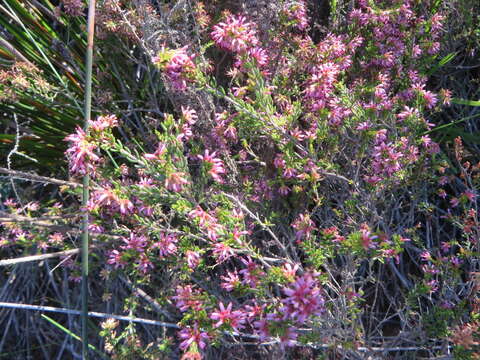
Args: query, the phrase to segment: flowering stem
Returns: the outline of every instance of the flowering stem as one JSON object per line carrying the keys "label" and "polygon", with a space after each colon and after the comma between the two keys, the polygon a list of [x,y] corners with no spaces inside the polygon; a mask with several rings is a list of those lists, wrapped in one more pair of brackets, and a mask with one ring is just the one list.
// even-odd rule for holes
{"label": "flowering stem", "polygon": [[[82,305],[81,319],[82,327],[82,331],[81,335],[82,341],[82,359],[88,359],[88,333],[87,329],[88,315],[88,257],[89,235],[88,231],[89,219],[88,213],[86,209],[89,197],[89,186],[90,178],[87,171],[83,177],[83,182],[82,207],[83,211],[82,228],[82,285],[81,289]],[[89,125],[91,114],[92,69],[94,33],[95,15],[95,0],[89,0],[88,17],[88,26],[86,62],[86,74],[84,112],[84,131],[88,136]]]}

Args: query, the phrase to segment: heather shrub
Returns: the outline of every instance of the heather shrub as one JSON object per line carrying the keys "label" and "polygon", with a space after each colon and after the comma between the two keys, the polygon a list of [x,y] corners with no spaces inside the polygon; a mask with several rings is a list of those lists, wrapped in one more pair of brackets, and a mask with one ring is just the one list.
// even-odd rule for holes
{"label": "heather shrub", "polygon": [[[149,137],[133,132],[126,142],[119,114],[105,113],[91,122],[89,133],[79,128],[67,137],[69,169],[74,179],[88,173],[92,176],[91,198],[86,209],[90,214],[96,254],[95,269],[104,279],[126,277],[149,291],[163,310],[163,319],[178,323],[178,332],[164,332],[161,340],[144,347],[134,326],[123,327],[111,321],[102,324],[106,352],[117,358],[218,358],[229,347],[237,358],[261,357],[278,351],[293,358],[307,358],[319,355],[352,359],[377,353],[406,356],[402,349],[411,343],[431,355],[444,352],[452,341],[459,353],[477,345],[472,328],[478,319],[478,297],[469,289],[476,280],[464,278],[475,268],[478,251],[478,221],[475,202],[479,168],[464,152],[460,138],[455,143],[451,159],[429,135],[435,125],[431,118],[452,100],[450,90],[430,91],[427,74],[438,62],[445,16],[437,1],[360,1],[354,3],[318,41],[311,36],[314,21],[308,17],[308,5],[302,1],[280,2],[266,29],[253,14],[225,10],[221,14],[198,2],[193,12],[194,40],[187,43],[145,41],[146,54],[165,82],[172,109],[161,115],[148,113]],[[43,249],[68,246],[59,233],[8,226],[2,246],[39,246]],[[44,210],[32,205],[23,209],[12,201],[6,204],[13,213],[55,215],[63,212],[59,204]],[[124,301],[130,312],[141,307],[134,295]],[[79,189],[64,189],[65,193],[75,197]],[[471,340],[460,341],[460,333],[468,333]],[[72,262],[72,280],[79,269]]]}

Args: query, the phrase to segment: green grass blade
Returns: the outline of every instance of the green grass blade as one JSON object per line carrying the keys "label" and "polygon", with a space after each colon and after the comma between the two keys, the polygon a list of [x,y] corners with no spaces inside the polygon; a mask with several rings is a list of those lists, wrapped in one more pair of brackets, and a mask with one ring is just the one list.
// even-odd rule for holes
{"label": "green grass blade", "polygon": [[[46,315],[42,314],[41,315],[42,319],[43,318],[64,332],[73,338],[79,341],[82,341],[81,338],[70,330],[66,328],[65,327]],[[88,348],[94,351],[104,359],[108,359],[108,357],[94,346],[90,344],[88,344]]]}
{"label": "green grass blade", "polygon": [[462,105],[475,106],[480,106],[480,100],[471,100],[455,98],[450,101],[453,103]]}

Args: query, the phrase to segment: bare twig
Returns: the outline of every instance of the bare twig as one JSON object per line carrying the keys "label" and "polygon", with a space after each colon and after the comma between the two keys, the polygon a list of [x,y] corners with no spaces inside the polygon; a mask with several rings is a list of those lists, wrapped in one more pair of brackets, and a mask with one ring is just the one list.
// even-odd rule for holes
{"label": "bare twig", "polygon": [[234,196],[226,193],[224,193],[224,195],[234,201],[243,210],[248,213],[248,215],[254,219],[255,220],[268,232],[275,242],[282,250],[287,257],[288,255],[288,251],[286,247],[285,246],[276,235],[269,227],[269,226],[263,223],[257,215],[256,215],[251,211],[238,199]]}
{"label": "bare twig", "polygon": [[13,178],[20,179],[37,182],[45,183],[49,183],[59,185],[64,185],[72,187],[78,187],[83,184],[78,183],[61,180],[42,176],[37,175],[20,171],[12,170],[6,168],[0,167],[0,173],[6,174]]}
{"label": "bare twig", "polygon": [[168,320],[173,320],[172,316],[160,306],[160,304],[151,297],[144,291],[141,289],[137,287],[129,280],[123,277],[120,277],[120,280],[130,288],[134,293],[142,298],[150,304],[156,311],[165,316]]}
{"label": "bare twig", "polygon": [[[11,303],[4,302],[0,302],[0,307],[6,308],[26,310],[41,311],[48,312],[63,313],[73,315],[81,315],[82,312],[78,310],[46,306],[41,306],[25,304]],[[154,320],[118,315],[95,312],[88,312],[88,316],[92,317],[105,318],[113,318],[119,320],[139,323],[149,325],[161,326],[166,327],[178,329],[181,328],[177,325],[172,323],[163,322]]]}
{"label": "bare twig", "polygon": [[27,262],[40,261],[48,259],[57,257],[68,256],[79,253],[80,249],[70,249],[72,250],[67,250],[53,253],[36,255],[28,256],[12,259],[0,260],[0,267],[5,266],[14,265]]}

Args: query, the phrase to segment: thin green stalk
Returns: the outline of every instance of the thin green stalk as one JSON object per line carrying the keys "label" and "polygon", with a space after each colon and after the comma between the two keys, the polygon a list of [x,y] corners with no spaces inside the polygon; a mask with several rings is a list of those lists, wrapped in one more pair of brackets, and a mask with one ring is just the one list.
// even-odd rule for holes
{"label": "thin green stalk", "polygon": [[[89,268],[88,259],[89,235],[88,231],[89,221],[89,215],[86,209],[89,198],[89,187],[90,177],[87,172],[83,177],[83,186],[82,207],[84,212],[82,222],[82,285],[81,289],[82,303],[82,356],[84,360],[88,358],[88,281],[88,272]],[[89,0],[88,19],[88,34],[86,60],[86,74],[84,114],[84,130],[88,135],[91,115],[92,78],[93,47],[94,37],[95,15],[95,0]]]}
{"label": "thin green stalk", "polygon": [[[45,319],[64,332],[76,340],[81,341],[81,338],[77,335],[54,320],[46,315],[42,314],[41,313],[41,317]],[[93,345],[89,345],[89,348],[94,351],[99,355],[100,355],[102,359],[108,359],[104,354],[95,347]]]}

